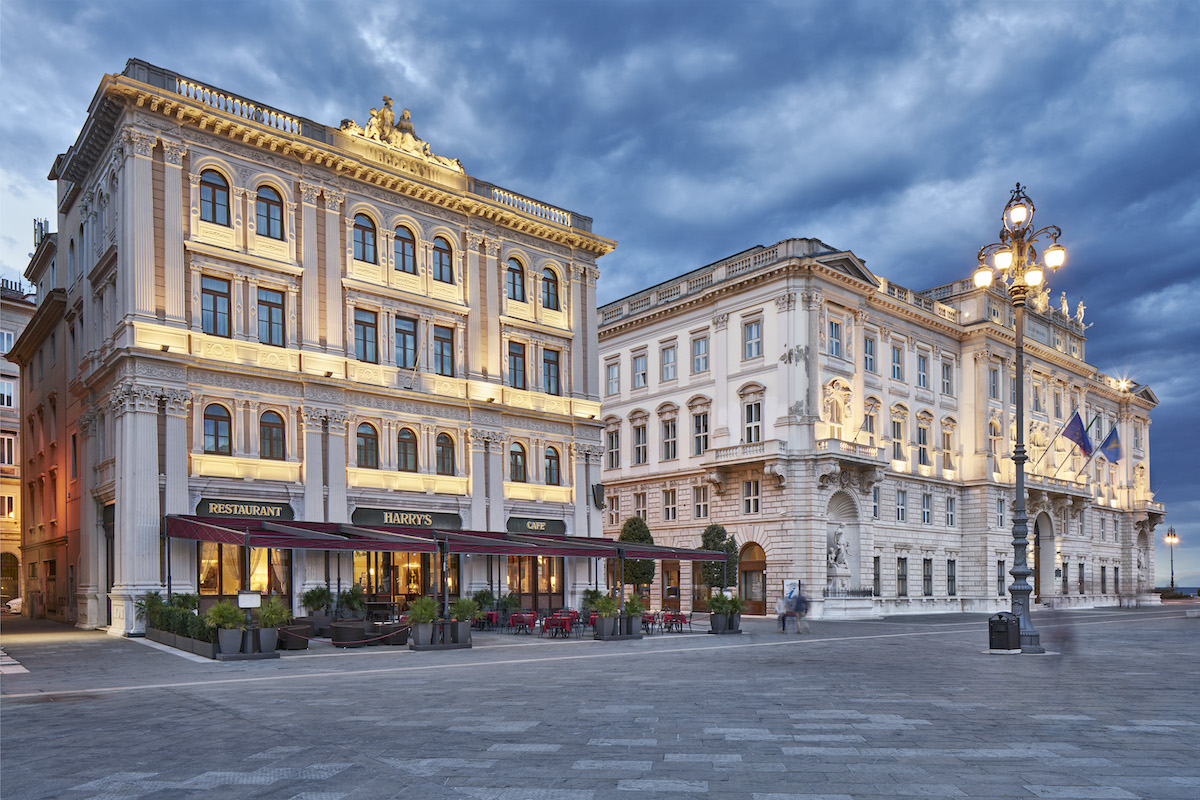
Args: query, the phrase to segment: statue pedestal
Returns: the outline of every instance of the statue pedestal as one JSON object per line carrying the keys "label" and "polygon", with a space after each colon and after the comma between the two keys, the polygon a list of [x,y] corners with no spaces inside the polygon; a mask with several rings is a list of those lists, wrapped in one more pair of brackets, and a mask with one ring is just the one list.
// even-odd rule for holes
{"label": "statue pedestal", "polygon": [[849,567],[844,565],[830,565],[827,570],[827,592],[832,594],[841,591],[845,591],[851,589],[851,575]]}

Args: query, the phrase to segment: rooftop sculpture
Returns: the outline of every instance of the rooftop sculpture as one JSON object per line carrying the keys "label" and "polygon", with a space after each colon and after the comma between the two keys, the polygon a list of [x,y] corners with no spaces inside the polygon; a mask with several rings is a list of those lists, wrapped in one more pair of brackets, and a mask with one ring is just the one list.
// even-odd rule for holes
{"label": "rooftop sculpture", "polygon": [[365,129],[352,120],[344,119],[340,126],[342,130],[399,150],[410,155],[419,157],[460,173],[466,172],[460,161],[436,155],[431,150],[429,144],[416,136],[409,109],[405,108],[397,121],[393,108],[393,99],[384,95],[382,107],[370,109],[368,122]]}

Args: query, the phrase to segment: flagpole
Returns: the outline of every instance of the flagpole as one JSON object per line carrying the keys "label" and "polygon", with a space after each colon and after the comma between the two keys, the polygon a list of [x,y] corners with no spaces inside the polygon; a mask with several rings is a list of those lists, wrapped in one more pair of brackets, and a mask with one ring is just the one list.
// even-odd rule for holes
{"label": "flagpole", "polygon": [[[1099,417],[1099,413],[1098,413],[1089,424],[1085,427],[1084,432],[1085,436],[1093,425],[1098,421]],[[1075,477],[1077,477],[1081,473],[1083,469],[1086,469],[1087,465],[1097,450],[1093,447],[1092,454],[1088,456],[1088,460],[1085,464],[1083,468],[1077,473]],[[1056,478],[1062,467],[1066,462],[1065,458],[1064,461],[1057,467],[1052,479]],[[1079,445],[1073,442],[1074,447]],[[1064,431],[1066,427],[1064,424]],[[1069,425],[1069,419],[1068,422]],[[1082,453],[1082,447],[1081,450]]]}
{"label": "flagpole", "polygon": [[1060,427],[1059,431],[1050,440],[1047,446],[1034,464],[1032,469],[1036,470],[1036,467],[1039,465],[1051,448],[1053,444],[1071,422],[1069,417]]}

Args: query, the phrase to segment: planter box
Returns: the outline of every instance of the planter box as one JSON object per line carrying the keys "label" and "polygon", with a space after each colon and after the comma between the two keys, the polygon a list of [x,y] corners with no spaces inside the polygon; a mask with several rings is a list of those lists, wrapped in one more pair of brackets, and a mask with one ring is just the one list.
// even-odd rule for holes
{"label": "planter box", "polygon": [[331,623],[331,630],[332,643],[335,647],[346,648],[356,648],[364,646],[366,637],[364,625],[361,621],[352,623]]}
{"label": "planter box", "polygon": [[277,648],[285,650],[307,650],[309,645],[308,637],[312,636],[312,626],[308,623],[303,623],[284,626],[280,626]]}
{"label": "planter box", "polygon": [[[429,650],[469,649],[473,646],[469,640],[465,642],[455,642],[451,628],[457,623],[439,621],[432,623],[421,623],[413,626],[417,639],[409,644],[410,650],[422,651]],[[422,632],[418,629],[430,628],[430,639],[428,643],[421,639]],[[469,627],[469,622],[464,624]]]}
{"label": "planter box", "polygon": [[206,657],[212,659],[216,658],[216,643],[189,638],[185,640],[190,643],[191,650],[194,654]]}
{"label": "planter box", "polygon": [[235,628],[233,629],[218,629],[217,634],[217,638],[218,652],[224,655],[230,655],[240,653],[243,640],[243,630]]}
{"label": "planter box", "polygon": [[278,639],[278,628],[258,628],[258,651],[262,653],[269,653],[273,652],[277,649]]}
{"label": "planter box", "polygon": [[469,621],[456,621],[449,624],[452,635],[452,642],[460,644],[471,642],[471,627],[472,623]]}

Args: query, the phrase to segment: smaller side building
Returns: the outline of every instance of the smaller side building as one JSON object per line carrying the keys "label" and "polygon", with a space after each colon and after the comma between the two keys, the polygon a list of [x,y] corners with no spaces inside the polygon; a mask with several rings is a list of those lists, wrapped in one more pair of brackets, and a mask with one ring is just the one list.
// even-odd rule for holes
{"label": "smaller side building", "polygon": [[[19,366],[7,358],[8,353],[31,319],[36,308],[35,297],[22,282],[3,279],[0,283],[0,355],[0,426],[0,604],[20,596],[21,563],[20,511],[21,507],[20,474],[20,425],[21,415]],[[41,250],[43,241],[48,249],[53,249],[54,235],[46,233],[46,222],[35,221],[35,247]]]}

